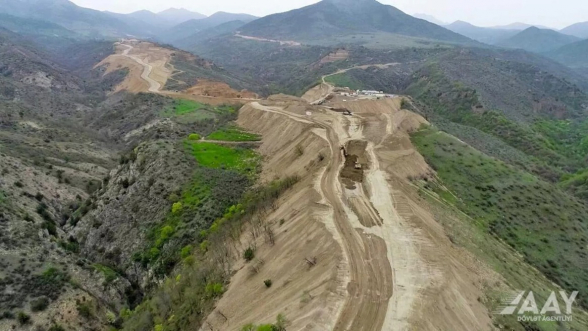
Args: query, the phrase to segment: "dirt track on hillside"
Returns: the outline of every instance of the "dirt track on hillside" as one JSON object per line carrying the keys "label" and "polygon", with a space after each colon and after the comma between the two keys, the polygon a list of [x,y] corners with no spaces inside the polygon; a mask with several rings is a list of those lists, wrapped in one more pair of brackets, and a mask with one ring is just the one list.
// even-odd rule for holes
{"label": "dirt track on hillside", "polygon": [[148,42],[133,40],[126,40],[115,44],[116,52],[99,63],[96,67],[107,66],[106,74],[124,68],[128,69],[129,73],[122,82],[115,88],[114,92],[125,90],[135,93],[144,92],[158,93],[175,98],[191,99],[200,102],[216,105],[230,103],[242,103],[259,99],[257,94],[245,90],[241,91],[234,90],[227,84],[223,82],[212,81],[207,79],[199,79],[196,85],[190,87],[184,91],[169,91],[164,89],[167,81],[179,72],[170,64],[174,51]]}

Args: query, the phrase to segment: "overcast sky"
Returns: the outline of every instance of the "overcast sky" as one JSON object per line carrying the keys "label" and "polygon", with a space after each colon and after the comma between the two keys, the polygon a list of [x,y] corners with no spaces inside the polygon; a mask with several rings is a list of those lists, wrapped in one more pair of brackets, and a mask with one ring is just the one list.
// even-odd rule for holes
{"label": "overcast sky", "polygon": [[[456,20],[464,20],[476,25],[483,26],[503,25],[515,22],[522,22],[558,28],[562,28],[574,23],[588,21],[588,0],[434,0],[381,0],[380,2],[392,5],[409,14],[422,13],[428,14],[446,22],[452,22]],[[316,0],[218,0],[208,1],[198,0],[73,0],[77,5],[102,10],[108,10],[121,13],[129,13],[137,10],[146,9],[156,12],[172,7],[181,7],[208,15],[217,11],[238,12],[262,16],[274,13],[286,11],[319,2]]]}

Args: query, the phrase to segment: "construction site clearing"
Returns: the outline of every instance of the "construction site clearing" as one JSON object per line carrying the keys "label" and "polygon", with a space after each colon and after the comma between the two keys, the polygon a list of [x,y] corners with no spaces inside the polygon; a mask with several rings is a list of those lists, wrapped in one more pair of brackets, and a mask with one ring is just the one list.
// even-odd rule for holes
{"label": "construction site clearing", "polygon": [[[397,95],[384,93],[383,91],[369,90],[352,90],[348,88],[335,88],[335,90],[317,104],[322,105],[326,105],[329,101],[340,102],[349,102],[359,100],[373,100],[388,99],[401,98]],[[338,109],[332,109],[336,111]]]}

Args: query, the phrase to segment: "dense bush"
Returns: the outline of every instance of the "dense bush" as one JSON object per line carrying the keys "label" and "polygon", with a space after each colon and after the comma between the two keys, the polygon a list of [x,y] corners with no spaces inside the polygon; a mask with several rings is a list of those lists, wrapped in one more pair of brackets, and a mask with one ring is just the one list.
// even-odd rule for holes
{"label": "dense bush", "polygon": [[30,315],[27,314],[23,312],[18,312],[17,315],[17,320],[20,325],[24,325],[30,323],[31,319]]}
{"label": "dense bush", "polygon": [[31,301],[31,310],[34,312],[42,311],[46,309],[48,306],[50,302],[48,298],[44,297],[40,297],[42,298],[38,298]]}
{"label": "dense bush", "polygon": [[246,249],[243,254],[243,258],[247,261],[251,261],[255,257],[255,253],[253,248],[250,247]]}

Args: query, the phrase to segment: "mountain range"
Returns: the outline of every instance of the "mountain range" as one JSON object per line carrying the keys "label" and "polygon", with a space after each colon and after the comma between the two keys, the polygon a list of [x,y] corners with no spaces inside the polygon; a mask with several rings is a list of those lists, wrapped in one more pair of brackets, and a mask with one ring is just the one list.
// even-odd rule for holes
{"label": "mountain range", "polygon": [[255,16],[246,14],[236,14],[224,12],[217,12],[209,17],[198,19],[193,19],[183,22],[168,29],[157,35],[157,39],[170,43],[187,38],[206,29],[213,28],[222,24],[234,21],[238,21],[246,23],[258,19]]}
{"label": "mountain range", "polygon": [[493,45],[501,41],[511,37],[515,35],[521,31],[514,29],[508,29],[488,28],[480,27],[476,26],[464,21],[457,21],[444,27],[452,31],[468,37],[475,40],[488,44]]}
{"label": "mountain range", "polygon": [[324,0],[315,4],[283,13],[270,15],[254,21],[241,28],[241,33],[245,35],[272,39],[295,40],[300,41],[325,39],[340,36],[369,33],[381,33],[398,35],[457,43],[473,43],[470,39],[424,20],[418,19],[406,14],[394,7],[382,4],[374,0]]}

